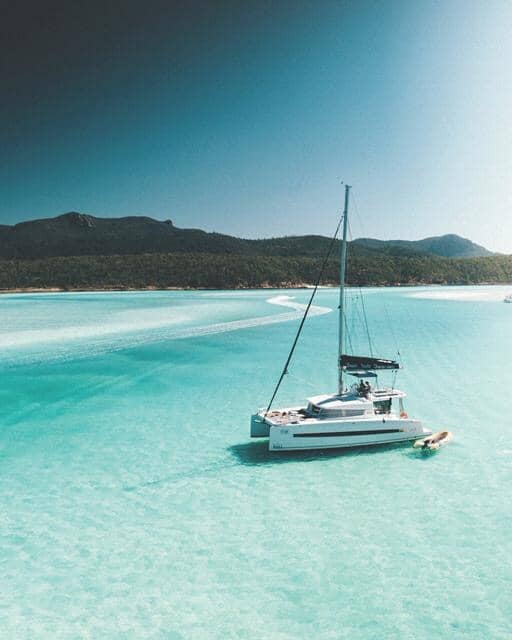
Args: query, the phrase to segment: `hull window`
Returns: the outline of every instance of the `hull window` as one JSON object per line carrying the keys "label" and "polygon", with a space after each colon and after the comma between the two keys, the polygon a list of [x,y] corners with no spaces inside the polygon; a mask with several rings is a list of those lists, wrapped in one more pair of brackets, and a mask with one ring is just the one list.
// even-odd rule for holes
{"label": "hull window", "polygon": [[404,430],[401,429],[381,429],[377,430],[362,430],[354,431],[332,432],[317,432],[292,434],[294,438],[321,437],[329,437],[352,436],[372,435],[394,433],[398,433]]}

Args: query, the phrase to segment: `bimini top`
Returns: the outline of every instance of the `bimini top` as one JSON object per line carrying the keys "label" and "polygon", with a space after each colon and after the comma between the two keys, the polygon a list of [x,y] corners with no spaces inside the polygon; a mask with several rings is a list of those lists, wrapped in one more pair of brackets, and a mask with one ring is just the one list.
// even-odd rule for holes
{"label": "bimini top", "polygon": [[371,357],[342,354],[339,359],[339,363],[342,370],[347,373],[359,377],[374,377],[371,372],[379,370],[396,370],[401,367],[397,361]]}

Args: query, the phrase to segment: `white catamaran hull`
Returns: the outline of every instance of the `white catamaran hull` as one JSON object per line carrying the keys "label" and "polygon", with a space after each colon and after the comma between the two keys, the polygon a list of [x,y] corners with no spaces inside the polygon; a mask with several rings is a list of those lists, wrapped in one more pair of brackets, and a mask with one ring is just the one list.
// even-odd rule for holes
{"label": "white catamaran hull", "polygon": [[355,421],[329,421],[323,420],[321,425],[294,424],[274,426],[269,427],[269,450],[286,450],[319,449],[354,447],[404,442],[426,437],[433,432],[422,427],[421,421],[410,419],[389,419],[384,421],[378,418],[374,420]]}
{"label": "white catamaran hull", "polygon": [[[379,387],[378,383],[371,384],[368,380],[377,381],[377,371],[397,371],[400,367],[399,361],[375,357],[369,340],[370,355],[345,354],[344,304],[348,219],[349,185],[345,185],[345,203],[343,215],[324,261],[324,265],[330,253],[339,228],[343,221],[343,231],[341,251],[338,338],[338,393],[318,395],[308,399],[306,406],[271,410],[276,395],[289,366],[293,353],[322,275],[322,268],[281,375],[266,410],[262,409],[251,418],[251,437],[268,437],[270,451],[327,449],[367,446],[403,442],[421,439],[431,435],[431,431],[424,428],[418,420],[410,419],[403,406],[403,400],[407,394],[393,387]],[[351,375],[360,381],[347,388],[344,382],[344,375]],[[366,316],[363,308],[363,313],[367,330]]]}

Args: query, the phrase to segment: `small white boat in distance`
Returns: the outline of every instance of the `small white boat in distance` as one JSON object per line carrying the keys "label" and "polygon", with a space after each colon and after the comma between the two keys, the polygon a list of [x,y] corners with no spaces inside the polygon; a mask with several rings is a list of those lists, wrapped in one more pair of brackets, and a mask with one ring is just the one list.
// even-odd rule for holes
{"label": "small white boat in distance", "polygon": [[446,444],[452,440],[453,434],[449,431],[440,431],[435,433],[430,436],[423,439],[415,442],[413,446],[416,448],[429,451],[435,451]]}
{"label": "small white boat in distance", "polygon": [[512,294],[507,295],[504,299],[504,302],[507,303],[512,303]]}
{"label": "small white boat in distance", "polygon": [[[405,393],[394,388],[378,387],[376,371],[393,371],[400,368],[398,362],[374,357],[349,355],[344,352],[344,327],[346,320],[344,314],[344,303],[349,191],[350,187],[346,185],[343,218],[343,236],[341,258],[340,291],[338,337],[338,389],[336,393],[318,395],[310,398],[305,404],[270,410],[280,384],[287,371],[292,355],[317,287],[315,287],[291,350],[273,395],[266,409],[261,409],[251,417],[251,437],[269,437],[269,450],[303,450],[340,448],[411,441],[431,435],[432,431],[423,427],[420,421],[410,418],[403,407]],[[344,374],[353,375],[359,381],[346,388],[344,381]]]}

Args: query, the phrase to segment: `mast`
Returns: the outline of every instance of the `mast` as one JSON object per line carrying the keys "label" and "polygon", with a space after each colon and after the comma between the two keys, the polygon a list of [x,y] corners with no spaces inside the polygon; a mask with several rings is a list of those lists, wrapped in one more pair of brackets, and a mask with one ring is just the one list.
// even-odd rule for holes
{"label": "mast", "polygon": [[343,217],[342,247],[341,252],[340,283],[339,308],[339,329],[338,352],[338,392],[340,396],[343,391],[343,373],[341,363],[341,356],[344,350],[344,297],[346,270],[347,244],[348,211],[349,197],[349,192],[351,187],[345,184],[345,193]]}

